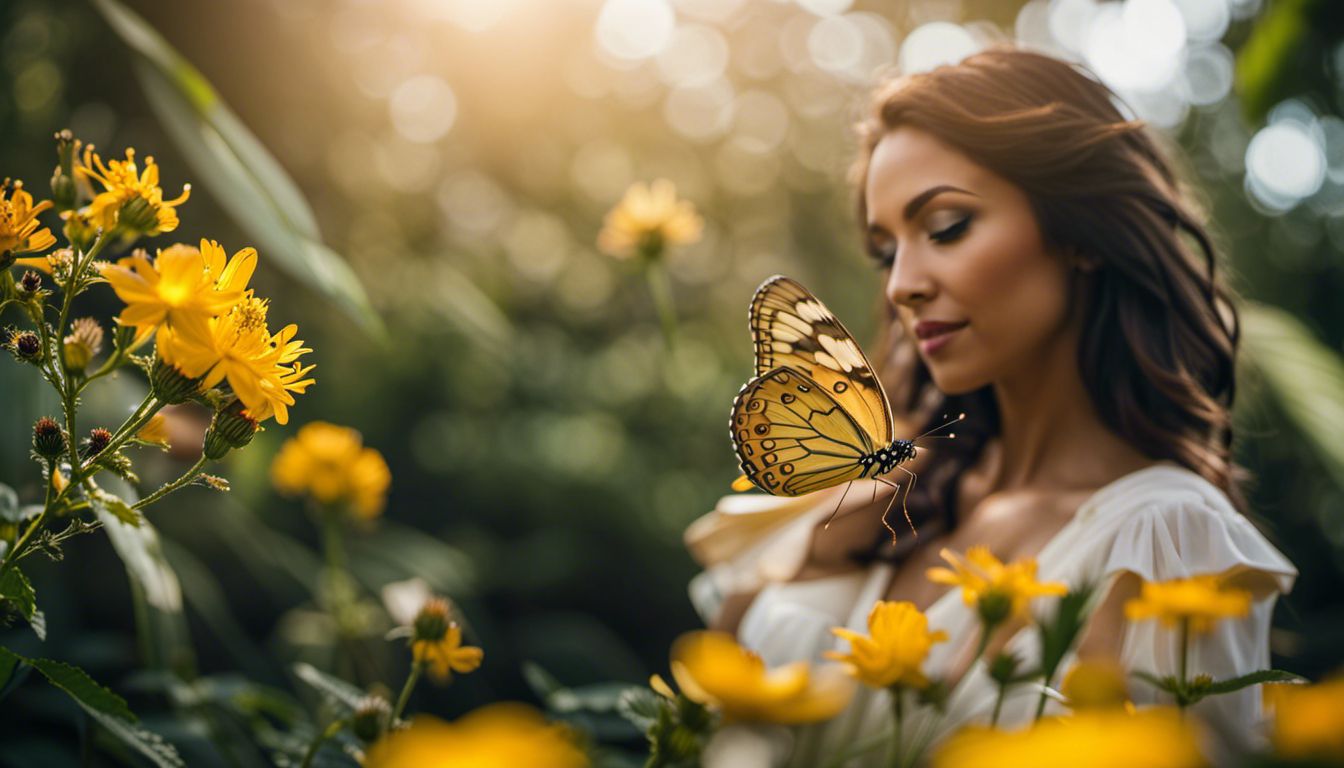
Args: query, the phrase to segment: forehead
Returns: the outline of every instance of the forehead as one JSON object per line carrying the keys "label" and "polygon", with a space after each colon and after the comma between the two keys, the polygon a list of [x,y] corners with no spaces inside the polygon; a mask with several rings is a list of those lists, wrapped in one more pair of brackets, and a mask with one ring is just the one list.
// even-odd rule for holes
{"label": "forehead", "polygon": [[865,182],[865,194],[870,221],[900,221],[902,207],[914,196],[931,187],[944,184],[960,187],[982,196],[991,196],[1003,181],[955,148],[928,132],[915,127],[901,126],[885,134],[878,142],[871,157]]}

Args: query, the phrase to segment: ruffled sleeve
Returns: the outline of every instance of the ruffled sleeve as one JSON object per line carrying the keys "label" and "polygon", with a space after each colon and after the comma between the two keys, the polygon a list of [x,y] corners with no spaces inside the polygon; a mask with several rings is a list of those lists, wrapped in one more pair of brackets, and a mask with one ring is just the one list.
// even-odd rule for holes
{"label": "ruffled sleeve", "polygon": [[[1247,519],[1235,510],[1222,492],[1196,475],[1182,470],[1177,482],[1157,483],[1119,506],[1120,520],[1108,551],[1096,561],[1101,564],[1101,578],[1108,580],[1128,571],[1147,581],[1163,581],[1203,574],[1231,574],[1239,586],[1250,590],[1255,598],[1249,615],[1245,618],[1219,621],[1211,632],[1194,637],[1188,662],[1189,675],[1207,674],[1219,680],[1270,667],[1269,636],[1274,602],[1279,594],[1290,591],[1298,571]],[[1153,621],[1129,622],[1122,645],[1121,662],[1127,668],[1165,676],[1178,674],[1180,654],[1178,633]],[[1255,686],[1236,693],[1210,697],[1196,706],[1196,711],[1214,723],[1255,740],[1261,717],[1259,686]],[[1167,697],[1150,686],[1136,681],[1133,692],[1137,703],[1163,702]]]}

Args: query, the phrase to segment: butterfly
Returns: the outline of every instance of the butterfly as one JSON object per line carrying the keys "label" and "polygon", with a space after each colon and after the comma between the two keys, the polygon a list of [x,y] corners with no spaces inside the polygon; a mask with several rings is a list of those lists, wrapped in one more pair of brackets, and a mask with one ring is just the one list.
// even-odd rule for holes
{"label": "butterfly", "polygon": [[[959,421],[964,415],[912,440],[895,439],[891,407],[873,369],[854,338],[824,304],[798,282],[779,274],[766,280],[755,292],[749,311],[755,358],[755,377],[745,384],[734,400],[730,420],[731,435],[743,474],[751,484],[772,495],[798,496],[868,477],[900,490],[900,486],[880,477],[898,468],[909,476],[906,498],[917,476],[901,465],[917,457],[916,441]],[[895,539],[896,534],[886,519],[890,504],[882,520]]]}

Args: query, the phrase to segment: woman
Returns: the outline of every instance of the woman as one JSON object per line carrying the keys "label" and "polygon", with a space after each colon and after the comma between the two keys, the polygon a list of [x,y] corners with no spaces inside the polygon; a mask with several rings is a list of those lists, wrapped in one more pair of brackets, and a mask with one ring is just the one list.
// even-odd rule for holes
{"label": "woman", "polygon": [[[880,268],[891,321],[875,356],[900,421],[897,434],[919,434],[957,411],[968,414],[955,439],[925,452],[914,465],[921,478],[908,503],[920,534],[892,547],[879,521],[891,493],[871,481],[850,490],[833,524],[823,527],[844,493],[843,487],[792,500],[753,495],[729,497],[687,532],[688,544],[707,569],[692,585],[692,597],[711,625],[730,630],[773,665],[848,648],[829,631],[835,625],[866,632],[866,615],[876,599],[911,600],[954,640],[934,647],[925,669],[964,681],[938,734],[971,720],[986,720],[996,689],[974,657],[975,618],[958,597],[924,578],[944,547],[959,552],[983,543],[1004,561],[1035,557],[1041,580],[1100,583],[1104,597],[1083,632],[1077,657],[1110,657],[1131,670],[1176,673],[1175,633],[1123,621],[1123,605],[1145,581],[1235,570],[1257,597],[1250,616],[1197,638],[1189,669],[1222,678],[1269,666],[1268,635],[1274,599],[1290,588],[1297,571],[1242,517],[1237,471],[1230,454],[1237,318],[1216,272],[1214,246],[1152,133],[1122,115],[1108,89],[1077,66],[1036,53],[999,47],[930,72],[901,78],[878,90],[872,114],[861,126],[861,153],[857,165],[858,207],[868,249]],[[881,732],[891,718],[884,694],[862,694],[839,719],[801,732],[795,754],[829,755],[859,734]],[[1250,733],[1259,716],[1259,690],[1202,701],[1197,711],[1240,734]],[[1021,686],[1005,703],[1001,724],[1023,723],[1034,714],[1037,694]],[[1034,658],[1036,639],[1023,630],[991,644]],[[1161,697],[1137,685],[1131,693],[1141,704]]]}

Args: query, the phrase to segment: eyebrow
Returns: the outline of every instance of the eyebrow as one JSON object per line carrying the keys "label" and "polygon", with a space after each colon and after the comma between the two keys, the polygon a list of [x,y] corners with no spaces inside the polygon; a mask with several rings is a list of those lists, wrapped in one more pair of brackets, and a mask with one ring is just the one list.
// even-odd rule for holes
{"label": "eyebrow", "polygon": [[911,220],[926,203],[936,196],[945,192],[957,192],[979,197],[972,192],[950,185],[937,185],[926,190],[917,195],[908,202],[903,211],[903,218],[907,221]]}

